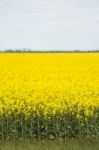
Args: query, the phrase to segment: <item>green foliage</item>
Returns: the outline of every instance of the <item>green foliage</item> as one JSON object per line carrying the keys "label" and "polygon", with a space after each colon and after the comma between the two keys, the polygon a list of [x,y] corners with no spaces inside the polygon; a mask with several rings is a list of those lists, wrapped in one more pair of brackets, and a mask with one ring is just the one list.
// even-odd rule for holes
{"label": "green foliage", "polygon": [[71,138],[79,138],[86,137],[90,139],[92,138],[95,139],[99,139],[99,111],[98,109],[94,111],[94,116],[90,116],[86,118],[86,117],[83,112],[80,120],[76,117],[76,113],[70,113],[62,115],[58,114],[54,116],[50,116],[50,118],[45,118],[42,114],[39,116],[35,114],[30,117],[26,119],[24,115],[21,114],[15,117],[16,116],[12,115],[8,117],[2,116],[4,117],[0,118],[0,139],[3,140],[16,139],[20,140],[27,139],[48,139],[53,140],[58,138],[62,139]]}

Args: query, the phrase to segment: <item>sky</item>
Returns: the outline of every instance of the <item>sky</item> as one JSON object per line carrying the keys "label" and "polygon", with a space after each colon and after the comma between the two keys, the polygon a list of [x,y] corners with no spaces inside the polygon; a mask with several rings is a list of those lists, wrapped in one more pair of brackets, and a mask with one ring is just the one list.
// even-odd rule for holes
{"label": "sky", "polygon": [[21,49],[26,48],[24,49],[41,50],[94,50],[99,49],[99,0],[0,0],[0,50],[11,49]]}

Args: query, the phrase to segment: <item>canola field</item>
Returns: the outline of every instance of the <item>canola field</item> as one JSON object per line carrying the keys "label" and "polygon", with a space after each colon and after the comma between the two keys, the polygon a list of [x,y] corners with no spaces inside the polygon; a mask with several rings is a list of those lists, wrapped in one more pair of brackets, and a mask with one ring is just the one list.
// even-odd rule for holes
{"label": "canola field", "polygon": [[99,138],[99,53],[1,53],[0,56],[0,139],[4,140],[12,138],[17,139],[35,138],[42,139],[44,138],[49,139],[53,139],[58,137],[63,138],[76,138],[82,137],[95,138]]}

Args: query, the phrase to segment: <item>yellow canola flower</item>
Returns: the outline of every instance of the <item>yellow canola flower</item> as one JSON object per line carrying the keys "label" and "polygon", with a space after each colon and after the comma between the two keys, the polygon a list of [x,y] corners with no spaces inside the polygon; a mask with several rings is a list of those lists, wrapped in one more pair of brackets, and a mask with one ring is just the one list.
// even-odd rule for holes
{"label": "yellow canola flower", "polygon": [[82,118],[81,113],[83,109],[85,117],[94,116],[94,110],[99,107],[99,54],[97,53],[91,54],[93,53],[85,53],[81,54],[79,53],[73,54],[75,53],[61,54],[54,54],[46,53],[42,54],[36,53],[38,54],[28,53],[18,53],[20,54],[14,53],[7,53],[3,54],[0,54],[0,117],[5,116],[7,117],[13,114],[15,115],[24,114],[26,118],[30,117],[33,113],[37,113],[38,117],[42,114],[46,118],[50,116],[58,115],[58,114],[62,115],[70,113],[75,116],[75,112],[78,119]]}

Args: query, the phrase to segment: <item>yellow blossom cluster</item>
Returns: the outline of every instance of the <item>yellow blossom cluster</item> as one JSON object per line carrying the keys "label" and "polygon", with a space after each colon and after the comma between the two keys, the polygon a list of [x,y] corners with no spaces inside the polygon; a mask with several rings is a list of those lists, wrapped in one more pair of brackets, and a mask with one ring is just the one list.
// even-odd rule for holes
{"label": "yellow blossom cluster", "polygon": [[78,119],[82,117],[80,114],[83,109],[86,117],[94,115],[94,110],[99,108],[99,53],[41,53],[43,54],[37,53],[1,53],[0,56],[0,117],[5,116],[7,117],[13,114],[16,116],[20,114],[24,114],[26,118],[30,117],[35,111],[39,116],[41,112],[45,118],[58,114],[63,115],[67,113],[71,113],[74,114],[75,112]]}

